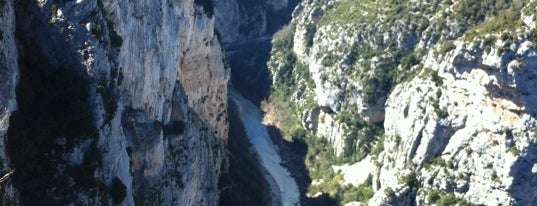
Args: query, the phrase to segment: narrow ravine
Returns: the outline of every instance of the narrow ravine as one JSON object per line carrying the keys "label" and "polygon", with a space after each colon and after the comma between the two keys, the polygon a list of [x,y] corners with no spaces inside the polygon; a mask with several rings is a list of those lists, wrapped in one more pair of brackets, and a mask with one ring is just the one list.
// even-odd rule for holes
{"label": "narrow ravine", "polygon": [[244,125],[247,135],[254,149],[258,155],[262,166],[274,180],[278,188],[271,187],[272,190],[276,189],[280,191],[271,191],[277,194],[279,193],[283,206],[291,206],[300,205],[300,194],[296,182],[287,169],[281,165],[281,158],[278,153],[276,147],[270,138],[267,130],[265,126],[262,122],[263,116],[259,108],[251,102],[243,97],[240,93],[230,87],[229,91],[231,100],[235,102],[238,108],[238,112],[241,120]]}

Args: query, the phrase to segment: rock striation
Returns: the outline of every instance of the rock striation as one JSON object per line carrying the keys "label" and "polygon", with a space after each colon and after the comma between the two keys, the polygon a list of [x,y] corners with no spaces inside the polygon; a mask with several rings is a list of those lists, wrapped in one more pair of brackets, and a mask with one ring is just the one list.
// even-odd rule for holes
{"label": "rock striation", "polygon": [[[411,3],[383,1],[357,3],[350,1],[318,1],[301,2],[293,14],[292,23],[276,36],[269,66],[275,91],[282,85],[289,86],[293,106],[301,117],[303,128],[318,137],[327,139],[337,155],[344,158],[352,157],[367,158],[355,166],[371,160],[375,166],[372,171],[374,195],[368,205],[426,205],[446,203],[476,204],[527,205],[535,200],[533,184],[535,171],[536,104],[535,100],[536,70],[535,2],[528,1],[497,3],[495,9],[467,1],[415,1]],[[367,175],[353,176],[352,166],[333,166],[334,171],[342,170],[342,186],[348,183],[361,183]],[[371,135],[372,128],[380,128],[383,132]],[[282,51],[283,45],[291,46],[289,51]],[[372,148],[384,149],[374,153]],[[468,12],[468,8],[475,8],[474,12]]]}
{"label": "rock striation", "polygon": [[[11,115],[17,108],[15,93],[15,89],[18,79],[18,56],[14,33],[15,33],[15,14],[13,8],[13,1],[9,0],[0,2],[0,82],[0,139],[0,172],[2,176],[10,172],[11,166],[9,162],[9,158],[6,153],[6,148],[7,132],[9,125],[9,120]],[[16,204],[17,202],[14,189],[10,181],[8,180],[1,183],[2,185],[2,194],[6,194],[3,197],[7,204]]]}
{"label": "rock striation", "polygon": [[[97,191],[73,189],[63,194],[58,194],[54,186],[35,193],[43,195],[56,204],[66,204],[86,205],[105,204],[214,205],[219,201],[218,177],[227,167],[225,152],[228,131],[227,114],[227,87],[229,72],[223,63],[223,54],[214,29],[215,19],[211,1],[106,1],[78,0],[74,1],[22,1],[14,3],[10,1],[3,5],[0,20],[3,35],[0,46],[0,68],[4,71],[0,104],[2,111],[2,137],[8,125],[9,114],[16,109],[15,90],[18,73],[17,59],[18,53],[28,59],[35,52],[40,53],[51,66],[72,71],[88,84],[89,95],[86,102],[93,116],[97,137],[77,143],[63,154],[58,154],[53,150],[45,153],[70,157],[66,162],[56,164],[57,168],[70,168],[85,162],[87,156],[95,157],[100,164],[86,172],[95,180]],[[58,169],[57,174],[66,175],[69,187],[78,188],[79,179],[67,171]],[[3,161],[4,170],[9,168],[7,162]]]}

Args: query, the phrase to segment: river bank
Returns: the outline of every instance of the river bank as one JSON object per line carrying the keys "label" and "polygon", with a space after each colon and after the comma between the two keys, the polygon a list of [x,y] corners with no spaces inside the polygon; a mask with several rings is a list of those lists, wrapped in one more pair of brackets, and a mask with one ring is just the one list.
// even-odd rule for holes
{"label": "river bank", "polygon": [[310,186],[312,181],[309,175],[309,173],[305,164],[305,160],[308,150],[308,145],[304,142],[298,139],[295,139],[291,142],[286,141],[283,137],[280,130],[276,127],[272,125],[267,126],[267,127],[271,140],[277,145],[279,154],[282,158],[282,165],[290,170],[291,175],[296,181],[299,188],[301,204],[305,206],[333,206],[338,205],[338,202],[325,193],[315,197],[309,197],[306,195]]}
{"label": "river bank", "polygon": [[279,197],[279,192],[274,193],[272,188],[277,187],[275,181],[266,177],[270,177],[260,164],[259,159],[253,151],[249,149],[251,145],[245,131],[244,127],[237,111],[237,108],[233,101],[229,101],[228,112],[229,130],[227,146],[228,150],[227,154],[229,163],[227,172],[220,177],[219,186],[221,192],[219,206],[241,206],[260,205],[260,203],[264,205],[279,206],[278,203],[282,203]]}
{"label": "river bank", "polygon": [[254,149],[259,156],[260,162],[261,164],[275,181],[281,195],[282,205],[287,206],[300,205],[300,194],[296,182],[287,169],[283,167],[280,155],[272,141],[265,126],[262,122],[263,117],[262,113],[258,107],[243,97],[235,89],[230,89],[230,98],[237,106],[238,113],[240,114],[240,118],[243,124],[247,135]]}

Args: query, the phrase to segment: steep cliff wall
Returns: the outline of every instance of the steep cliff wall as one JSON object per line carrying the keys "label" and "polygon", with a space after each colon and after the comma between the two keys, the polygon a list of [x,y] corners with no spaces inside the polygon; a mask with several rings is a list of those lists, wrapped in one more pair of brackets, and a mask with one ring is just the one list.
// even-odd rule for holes
{"label": "steep cliff wall", "polygon": [[215,26],[218,32],[221,41],[226,52],[227,62],[231,68],[232,78],[230,80],[235,88],[239,90],[244,96],[257,104],[268,96],[270,85],[268,77],[269,73],[265,63],[268,60],[271,47],[270,42],[271,36],[284,25],[288,23],[291,17],[291,13],[298,1],[299,0],[272,0],[268,1],[252,0],[226,0],[224,1],[214,1],[215,9]]}
{"label": "steep cliff wall", "polygon": [[[12,112],[16,110],[15,87],[18,80],[18,59],[17,50],[15,42],[15,16],[13,8],[13,1],[10,0],[6,1],[0,2],[0,83],[0,155],[1,168],[0,171],[4,176],[9,171],[11,167],[9,163],[9,159],[6,153],[7,132],[9,125],[9,120]],[[10,179],[2,183],[2,194],[6,194],[2,198],[3,202],[9,204],[14,204],[10,201],[16,201]]]}
{"label": "steep cliff wall", "polygon": [[222,1],[214,1],[215,8],[216,28],[219,32],[221,36],[221,40],[223,44],[231,44],[248,40],[266,35],[270,35],[277,31],[281,26],[289,21],[291,11],[298,2],[297,0],[271,0],[267,1],[253,0],[224,0]]}
{"label": "steep cliff wall", "polygon": [[[112,203],[130,205],[141,203],[172,205],[215,205],[218,201],[218,176],[225,167],[224,144],[227,139],[227,85],[229,73],[223,64],[222,52],[214,31],[214,11],[210,1],[81,1],[20,1],[15,4],[17,20],[17,38],[20,46],[22,80],[17,93],[17,101],[26,103],[18,109],[23,112],[17,116],[17,125],[29,124],[31,129],[10,128],[10,140],[13,148],[36,152],[27,154],[11,149],[10,158],[22,168],[14,187],[23,188],[20,200],[56,204],[70,203],[88,205]],[[25,160],[36,163],[38,168],[51,164],[45,171],[54,179],[61,180],[59,184],[37,177],[31,182],[39,187],[31,188],[23,177],[33,174],[33,169],[25,166]],[[2,52],[13,52],[6,59],[10,69],[16,70],[17,57],[12,36],[6,36],[7,47],[2,44]],[[47,117],[30,118],[34,106],[52,112],[39,114]],[[52,135],[45,140],[30,134],[40,131]],[[2,81],[2,84],[14,85],[17,73],[12,71],[10,81]],[[5,112],[15,109],[14,102],[5,100]],[[39,72],[53,79],[48,81],[36,79]],[[14,35],[14,26],[1,27]],[[8,15],[2,24],[15,21]],[[49,128],[62,128],[67,125],[69,129],[57,131]],[[13,90],[3,96],[13,99]],[[34,126],[41,121],[47,122],[46,126]],[[9,9],[1,14],[12,15],[13,11]],[[52,91],[52,97],[40,94]],[[40,91],[39,95],[33,96],[32,91]],[[39,107],[36,101],[46,102]],[[72,93],[81,95],[69,97]],[[45,160],[40,163],[36,158]]]}
{"label": "steep cliff wall", "polygon": [[[339,1],[303,1],[294,12],[292,23],[275,37],[270,64],[274,91],[271,99],[292,99],[290,108],[300,117],[302,126],[311,134],[328,140],[338,158],[314,156],[319,161],[333,161],[327,164],[353,163],[368,156],[373,157],[355,165],[375,165],[371,172],[356,171],[347,166],[335,167],[333,176],[320,175],[310,191],[328,192],[334,182],[342,182],[340,194],[331,193],[345,202],[368,201],[373,192],[367,192],[364,187],[375,191],[369,205],[393,204],[409,205],[470,203],[481,204],[529,204],[536,197],[524,191],[530,190],[534,178],[535,96],[535,64],[535,1],[489,1],[478,3],[471,1],[417,1],[407,2],[385,1]],[[282,118],[292,138],[302,138],[295,128]],[[344,187],[345,182],[361,186],[354,190]],[[347,199],[346,192],[360,195]],[[310,167],[310,171],[318,172],[319,168]],[[371,181],[367,181],[367,174],[371,174]],[[285,104],[285,100],[273,103]],[[311,148],[316,144],[308,142]],[[342,168],[342,174],[336,174]]]}
{"label": "steep cliff wall", "polygon": [[[456,42],[456,48],[439,58],[430,53],[425,60],[425,68],[437,68],[438,78],[423,76],[397,86],[390,96],[386,104],[386,120],[384,124],[386,131],[385,151],[379,157],[380,166],[377,172],[379,192],[375,198],[385,195],[384,189],[391,187],[400,195],[404,196],[417,191],[417,197],[413,200],[420,204],[431,204],[435,199],[426,198],[439,191],[450,193],[476,204],[529,204],[534,201],[535,195],[524,192],[532,189],[535,160],[535,93],[534,89],[536,76],[535,69],[535,49],[528,47],[531,43],[526,38],[521,38],[511,45],[511,50],[501,53],[495,48],[488,53],[480,49],[472,49],[480,40],[468,44],[461,41]],[[408,185],[402,178],[416,175],[416,185]],[[499,40],[493,43],[502,46],[505,42]]]}

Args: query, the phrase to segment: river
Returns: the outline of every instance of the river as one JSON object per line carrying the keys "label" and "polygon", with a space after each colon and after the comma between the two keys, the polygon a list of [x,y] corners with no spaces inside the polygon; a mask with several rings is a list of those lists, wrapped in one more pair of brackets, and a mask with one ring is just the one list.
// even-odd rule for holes
{"label": "river", "polygon": [[246,99],[237,91],[231,88],[229,90],[231,99],[236,103],[239,115],[251,144],[258,155],[260,160],[260,163],[272,178],[276,184],[278,188],[271,187],[273,193],[280,194],[280,198],[283,206],[291,206],[300,205],[299,192],[296,182],[287,169],[281,165],[281,158],[278,153],[276,147],[273,143],[264,124],[262,123],[263,115],[260,109],[250,101]]}

